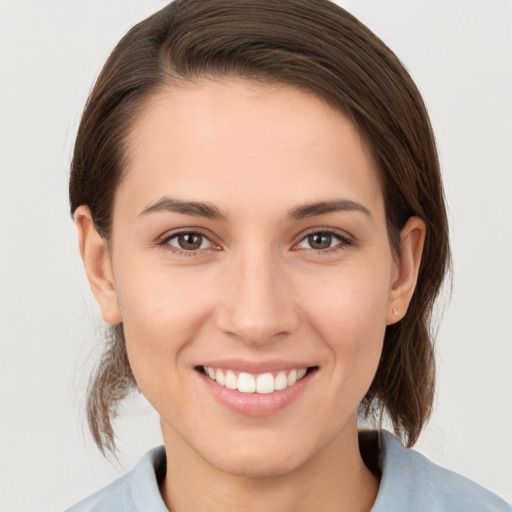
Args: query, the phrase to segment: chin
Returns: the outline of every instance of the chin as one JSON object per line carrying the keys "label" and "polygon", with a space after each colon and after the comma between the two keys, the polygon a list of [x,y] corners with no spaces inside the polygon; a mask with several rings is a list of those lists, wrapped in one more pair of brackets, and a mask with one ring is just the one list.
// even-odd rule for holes
{"label": "chin", "polygon": [[296,455],[292,456],[277,455],[275,454],[267,456],[261,454],[247,453],[236,457],[209,461],[218,469],[233,476],[248,477],[257,477],[261,478],[268,477],[273,477],[285,475],[293,471],[302,465],[304,461],[299,459]]}
{"label": "chin", "polygon": [[207,462],[219,470],[234,476],[247,477],[272,477],[284,475],[293,471],[302,466],[310,457],[312,449],[294,442],[289,445],[283,442],[270,442],[260,439],[254,439],[248,443],[234,443],[228,448],[221,446],[214,452],[200,454]]}

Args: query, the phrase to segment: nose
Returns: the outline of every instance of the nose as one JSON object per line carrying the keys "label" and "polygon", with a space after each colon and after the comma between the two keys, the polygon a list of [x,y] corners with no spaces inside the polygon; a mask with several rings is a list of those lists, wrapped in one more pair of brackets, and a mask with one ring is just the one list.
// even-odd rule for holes
{"label": "nose", "polygon": [[217,323],[220,330],[251,345],[263,345],[276,339],[294,333],[299,325],[299,315],[294,303],[293,287],[289,276],[281,264],[270,253],[259,250],[247,251],[230,264],[230,268],[224,282],[221,304],[218,310]]}

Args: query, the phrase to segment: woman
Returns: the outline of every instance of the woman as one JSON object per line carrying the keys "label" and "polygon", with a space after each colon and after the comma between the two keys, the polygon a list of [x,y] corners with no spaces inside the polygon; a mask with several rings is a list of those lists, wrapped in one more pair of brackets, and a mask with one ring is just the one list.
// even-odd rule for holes
{"label": "woman", "polygon": [[131,473],[71,510],[228,510],[241,507],[250,510],[510,510],[504,501],[463,478],[436,467],[384,431],[358,433],[357,415],[378,419],[388,415],[398,436],[412,447],[430,414],[434,388],[434,364],[428,320],[449,262],[448,230],[435,144],[426,111],[416,87],[393,53],[365,27],[342,9],[326,1],[221,1],[177,0],[132,29],[111,54],[88,101],[77,136],[70,183],[70,198],[86,272],[105,321],[113,326],[112,338],[90,387],[88,410],[92,433],[101,450],[115,450],[111,420],[118,401],[137,386],[160,415],[165,448],[150,452]]}

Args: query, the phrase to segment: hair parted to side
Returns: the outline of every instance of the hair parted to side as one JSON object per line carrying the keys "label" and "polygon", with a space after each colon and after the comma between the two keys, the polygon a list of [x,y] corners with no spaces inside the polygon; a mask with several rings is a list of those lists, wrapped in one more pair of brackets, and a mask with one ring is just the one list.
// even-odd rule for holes
{"label": "hair parted to side", "polygon": [[[412,215],[421,218],[427,226],[426,240],[416,288],[407,313],[400,322],[387,327],[381,359],[376,375],[361,405],[360,412],[368,417],[381,418],[384,413],[388,415],[396,432],[411,447],[431,413],[434,390],[433,334],[430,329],[431,312],[450,262],[447,219],[435,141],[426,109],[419,92],[406,70],[391,50],[365,26],[342,8],[327,0],[176,0],[133,27],[116,46],[99,76],[86,105],[77,135],[72,163],[69,189],[72,214],[80,204],[90,207],[97,231],[109,241],[114,194],[123,176],[127,136],[150,96],[164,88],[203,77],[214,78],[240,77],[267,83],[292,85],[314,94],[349,116],[362,136],[374,160],[382,185],[390,243],[395,255],[399,254],[400,230]],[[128,362],[121,325],[118,325],[91,380],[87,404],[89,425],[95,441],[102,452],[115,450],[112,422],[118,404],[136,384]]]}

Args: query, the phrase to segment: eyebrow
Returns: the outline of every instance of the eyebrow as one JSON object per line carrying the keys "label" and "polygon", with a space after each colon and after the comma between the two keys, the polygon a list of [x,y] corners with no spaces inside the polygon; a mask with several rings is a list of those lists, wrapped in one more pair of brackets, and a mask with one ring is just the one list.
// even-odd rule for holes
{"label": "eyebrow", "polygon": [[358,211],[372,218],[372,216],[369,210],[361,204],[353,200],[341,199],[343,200],[324,201],[305,205],[295,208],[289,213],[289,217],[298,220],[315,216],[332,213],[343,211]]}
{"label": "eyebrow", "polygon": [[[209,203],[193,201],[184,201],[167,197],[163,197],[147,207],[139,214],[139,217],[143,216],[156,212],[171,212],[220,220],[227,220],[227,216],[219,209],[215,206]],[[353,200],[341,199],[342,200],[323,201],[300,206],[292,210],[288,213],[288,217],[295,220],[299,220],[320,215],[343,211],[358,211],[372,218],[372,216],[369,210],[361,204]]]}
{"label": "eyebrow", "polygon": [[227,216],[220,211],[217,207],[208,203],[192,201],[183,201],[166,197],[164,197],[145,208],[139,215],[139,217],[156,212],[172,212],[220,220],[226,220]]}

